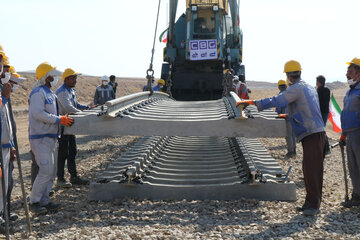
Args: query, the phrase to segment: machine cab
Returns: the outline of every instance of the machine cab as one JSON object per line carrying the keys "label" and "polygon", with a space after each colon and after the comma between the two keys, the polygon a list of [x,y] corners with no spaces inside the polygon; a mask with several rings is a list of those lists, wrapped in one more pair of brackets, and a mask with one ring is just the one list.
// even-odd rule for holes
{"label": "machine cab", "polygon": [[217,49],[221,49],[222,39],[222,22],[224,6],[227,6],[227,0],[187,0],[187,34],[186,38],[187,48],[186,60],[196,61],[197,60],[218,60],[222,58],[222,53]]}

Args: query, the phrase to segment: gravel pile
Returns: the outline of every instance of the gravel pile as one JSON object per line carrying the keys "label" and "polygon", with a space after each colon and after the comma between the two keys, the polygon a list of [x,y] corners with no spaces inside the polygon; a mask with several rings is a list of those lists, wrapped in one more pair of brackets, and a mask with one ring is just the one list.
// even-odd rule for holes
{"label": "gravel pile", "polygon": [[[63,204],[62,210],[57,213],[38,217],[32,217],[32,223],[33,231],[29,239],[43,238],[48,239],[278,239],[360,239],[360,223],[359,208],[345,209],[339,206],[344,197],[344,185],[342,165],[340,152],[338,148],[332,150],[332,154],[325,159],[325,166],[323,200],[321,208],[321,214],[313,218],[301,216],[296,212],[295,207],[302,205],[305,193],[301,169],[302,153],[301,144],[297,146],[297,157],[290,160],[285,160],[286,148],[284,139],[260,139],[271,154],[281,165],[285,171],[291,164],[293,169],[289,177],[296,183],[298,200],[294,202],[268,202],[243,199],[236,201],[138,201],[131,199],[121,200],[110,202],[87,202],[88,186],[76,187],[66,190],[56,190],[53,199]],[[135,141],[136,137],[106,138],[83,137],[78,139],[78,169],[81,175],[95,181],[96,174],[114,160]],[[13,207],[21,219],[14,224],[15,232],[12,236],[18,239],[25,237],[25,218],[20,195],[20,186],[18,182],[13,193],[14,202]],[[30,176],[30,161],[24,161],[24,175]],[[30,187],[30,181],[28,177],[26,177],[27,193]]]}

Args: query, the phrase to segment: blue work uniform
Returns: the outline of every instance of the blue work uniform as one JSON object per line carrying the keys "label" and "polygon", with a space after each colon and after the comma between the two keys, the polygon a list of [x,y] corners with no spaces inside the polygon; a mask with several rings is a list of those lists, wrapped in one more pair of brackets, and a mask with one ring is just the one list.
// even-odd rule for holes
{"label": "blue work uniform", "polygon": [[319,209],[320,207],[322,196],[323,174],[323,162],[325,154],[325,144],[326,138],[323,120],[320,111],[318,95],[315,89],[300,78],[285,91],[274,97],[255,101],[255,104],[259,111],[274,107],[278,107],[282,108],[288,106],[288,117],[292,127],[292,129],[296,136],[298,141],[301,141],[303,148],[303,170],[306,193],[304,207],[307,208]]}
{"label": "blue work uniform", "polygon": [[358,197],[360,197],[360,82],[358,82],[349,88],[344,98],[344,108],[341,113],[341,125],[343,134],[347,136],[346,144],[348,160],[348,167],[353,187],[353,198],[355,194]]}

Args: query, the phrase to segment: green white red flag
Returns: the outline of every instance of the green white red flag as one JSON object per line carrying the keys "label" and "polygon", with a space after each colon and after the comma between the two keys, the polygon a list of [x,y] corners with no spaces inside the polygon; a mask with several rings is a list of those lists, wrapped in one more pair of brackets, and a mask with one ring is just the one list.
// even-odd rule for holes
{"label": "green white red flag", "polygon": [[168,29],[166,29],[160,34],[159,41],[165,43],[167,42],[167,33]]}
{"label": "green white red flag", "polygon": [[332,123],[334,132],[340,132],[342,131],[341,126],[341,122],[340,118],[341,114],[341,110],[334,97],[332,93],[332,95],[330,100],[329,109],[329,114],[328,118],[331,123]]}

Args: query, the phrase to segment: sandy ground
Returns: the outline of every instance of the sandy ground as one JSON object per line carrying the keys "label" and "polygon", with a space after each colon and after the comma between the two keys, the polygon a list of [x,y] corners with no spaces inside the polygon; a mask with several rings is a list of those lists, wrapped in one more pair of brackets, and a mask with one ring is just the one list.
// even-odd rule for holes
{"label": "sandy ground", "polygon": [[[295,211],[296,206],[302,205],[305,194],[301,169],[302,153],[301,144],[297,145],[297,157],[290,160],[284,160],[286,148],[284,139],[260,139],[273,157],[287,170],[290,164],[293,168],[290,177],[297,185],[297,202],[268,202],[242,199],[234,201],[138,201],[131,199],[120,200],[111,202],[91,202],[87,201],[88,186],[76,187],[66,190],[56,190],[52,200],[63,203],[62,210],[57,213],[38,217],[32,216],[31,220],[33,229],[30,239],[42,238],[47,239],[279,239],[360,239],[360,227],[359,208],[344,209],[339,206],[344,197],[343,173],[340,152],[338,148],[332,149],[332,154],[325,159],[323,204],[321,208],[322,212],[319,216],[312,218],[304,217]],[[78,151],[77,163],[80,175],[94,181],[98,173],[103,170],[137,140],[137,137],[97,137],[83,136],[78,138]],[[29,144],[27,138],[27,115],[18,114],[16,118],[21,157],[27,193],[30,193],[30,167]],[[21,217],[14,225],[15,233],[13,238],[23,238],[25,230],[25,218],[22,203],[17,169],[14,170],[16,183],[13,195],[13,211]],[[135,84],[128,80],[129,85],[120,92],[118,96],[128,94],[142,87],[144,80],[135,80]],[[278,90],[256,88],[250,97],[254,99],[276,94]],[[85,94],[81,93],[82,88],[79,83],[78,93],[81,102],[91,101],[92,95],[90,90]],[[333,91],[340,104],[345,88]],[[334,137],[330,142],[335,143],[338,135],[330,131],[331,127],[327,125],[328,135]],[[91,87],[97,86],[98,79],[94,78]],[[19,103],[17,107],[26,107],[26,103]]]}

